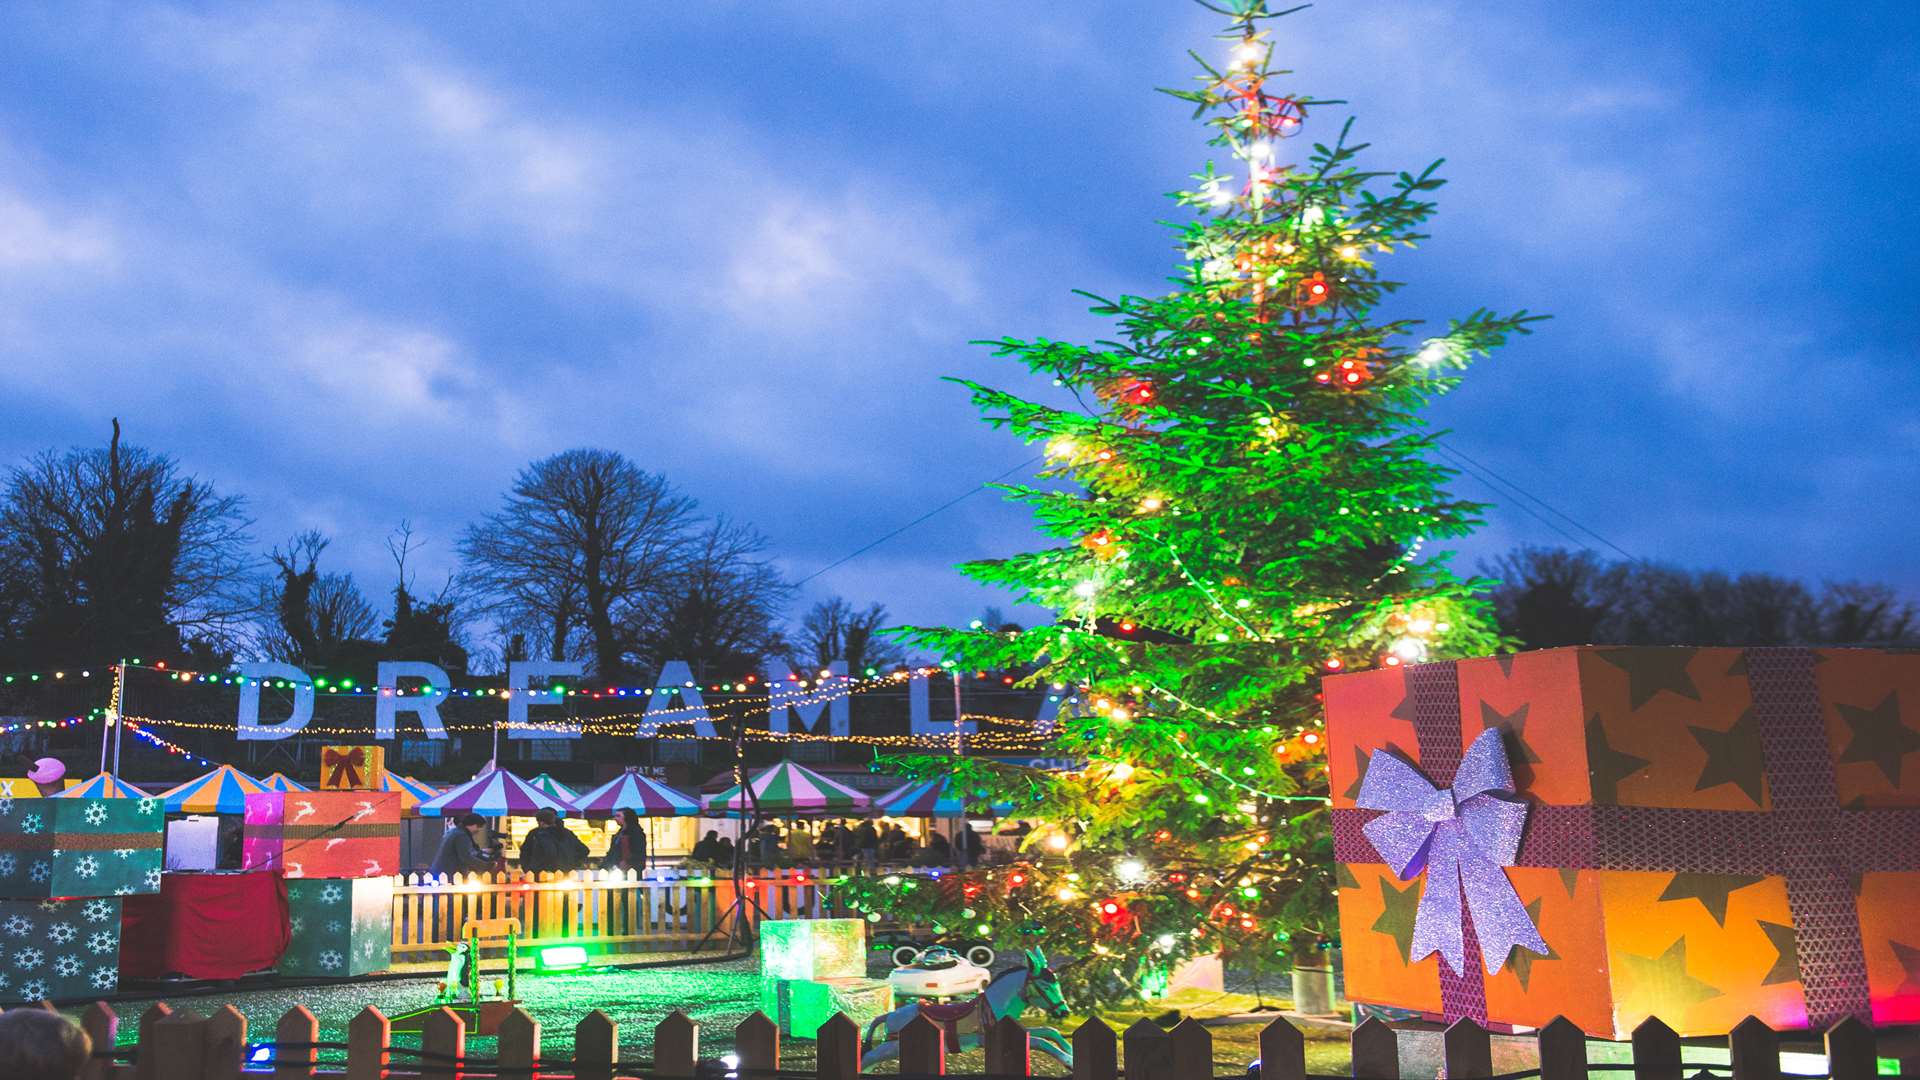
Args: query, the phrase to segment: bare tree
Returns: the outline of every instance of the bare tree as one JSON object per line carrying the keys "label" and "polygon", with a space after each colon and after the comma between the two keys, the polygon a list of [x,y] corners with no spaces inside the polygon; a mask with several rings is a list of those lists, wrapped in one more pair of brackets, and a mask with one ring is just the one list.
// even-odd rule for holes
{"label": "bare tree", "polygon": [[267,588],[265,596],[269,619],[264,645],[271,656],[302,664],[329,669],[343,661],[342,651],[354,644],[365,646],[379,623],[376,613],[349,574],[319,571],[318,560],[331,542],[315,529],[294,535],[283,548],[277,547],[268,556],[277,572],[277,580]]}
{"label": "bare tree", "polygon": [[884,605],[876,602],[858,611],[844,598],[835,597],[815,603],[803,617],[788,652],[789,663],[798,670],[822,670],[832,661],[845,659],[850,674],[859,674],[869,669],[884,670],[905,662],[904,650],[892,640],[878,635],[887,626],[889,617]]}
{"label": "bare tree", "polygon": [[407,659],[430,661],[454,674],[466,673],[470,657],[461,630],[460,600],[455,580],[450,578],[434,597],[420,597],[413,592],[413,578],[407,570],[407,560],[418,547],[410,521],[402,520],[386,542],[396,567],[393,615],[384,623],[387,648],[403,653]]}
{"label": "bare tree", "polygon": [[108,447],[43,453],[10,472],[0,507],[0,533],[4,533],[9,574],[18,578],[10,593],[19,636],[10,651],[20,660],[87,658],[211,656],[231,652],[258,606],[243,500],[218,493],[211,484],[182,474],[170,456],[123,444],[117,418]]}
{"label": "bare tree", "polygon": [[500,509],[466,531],[461,547],[468,590],[487,597],[490,613],[513,622],[538,618],[547,628],[547,649],[556,659],[567,656],[572,631],[583,628],[587,636],[596,673],[605,677],[625,669],[632,644],[625,632],[636,623],[634,608],[660,601],[685,570],[697,521],[694,500],[677,492],[664,477],[641,470],[618,452],[576,448],[533,463],[520,473]]}
{"label": "bare tree", "polygon": [[745,671],[757,669],[767,656],[784,647],[774,623],[791,589],[762,557],[768,542],[756,530],[721,516],[696,538],[664,603],[633,608],[630,633],[643,664],[656,671],[665,660],[689,659],[703,666],[701,676],[734,677]]}

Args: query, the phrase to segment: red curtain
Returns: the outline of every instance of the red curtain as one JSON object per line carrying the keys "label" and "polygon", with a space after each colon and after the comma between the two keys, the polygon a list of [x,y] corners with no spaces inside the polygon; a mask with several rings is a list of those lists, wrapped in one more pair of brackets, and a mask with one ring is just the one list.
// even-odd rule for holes
{"label": "red curtain", "polygon": [[284,879],[276,872],[244,873],[167,873],[162,876],[160,893],[124,898],[120,970],[123,978],[155,978],[177,973],[191,978],[228,979],[271,968],[290,942],[289,907]]}

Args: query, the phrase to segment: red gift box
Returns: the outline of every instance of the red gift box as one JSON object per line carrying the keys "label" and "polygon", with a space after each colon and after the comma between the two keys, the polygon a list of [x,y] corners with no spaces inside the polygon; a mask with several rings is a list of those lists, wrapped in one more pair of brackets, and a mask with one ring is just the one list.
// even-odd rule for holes
{"label": "red gift box", "polygon": [[243,828],[243,861],[245,869],[280,869],[287,877],[354,878],[390,875],[398,871],[400,856],[400,806],[398,793],[363,791],[267,792],[248,795]]}

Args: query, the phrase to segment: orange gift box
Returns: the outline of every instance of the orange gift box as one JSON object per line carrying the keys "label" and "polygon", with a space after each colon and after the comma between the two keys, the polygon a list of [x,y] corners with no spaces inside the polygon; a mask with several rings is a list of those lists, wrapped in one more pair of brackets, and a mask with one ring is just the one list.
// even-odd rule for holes
{"label": "orange gift box", "polygon": [[[1331,676],[1323,681],[1347,995],[1354,1001],[1515,1027],[1537,1027],[1562,1014],[1594,1036],[1622,1037],[1651,1015],[1685,1035],[1722,1034],[1750,1014],[1777,1028],[1822,1027],[1850,1014],[1881,1025],[1920,1021],[1920,720],[1920,654],[1866,649],[1576,647]],[[1402,757],[1443,791],[1476,736],[1500,729],[1515,795],[1528,806],[1517,854],[1501,872],[1548,949],[1483,958],[1466,907],[1451,905],[1465,925],[1465,970],[1455,973],[1438,953],[1411,959],[1428,872],[1401,880],[1363,831],[1382,812],[1358,805],[1367,770],[1380,752]]]}

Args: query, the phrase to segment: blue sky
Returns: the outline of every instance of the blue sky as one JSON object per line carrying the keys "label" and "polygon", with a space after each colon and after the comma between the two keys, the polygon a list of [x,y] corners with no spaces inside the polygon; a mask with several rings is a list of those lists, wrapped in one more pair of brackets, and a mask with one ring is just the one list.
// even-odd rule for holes
{"label": "blue sky", "polygon": [[[1193,5],[1139,1],[1092,4],[4,5],[0,21],[0,460],[106,436],[108,418],[249,501],[263,544],[312,526],[336,536],[335,555],[374,589],[388,580],[382,538],[404,516],[425,536],[424,582],[452,569],[454,539],[528,460],[575,445],[612,446],[770,536],[787,573],[800,578],[1030,455],[982,425],[946,373],[1032,386],[966,341],[1001,334],[1092,337],[1100,329],[1069,290],[1157,291],[1173,263],[1162,198],[1205,158],[1204,133],[1154,87],[1184,84],[1217,19]],[[1309,93],[1348,99],[1373,167],[1449,162],[1434,241],[1391,267],[1410,284],[1393,311],[1441,322],[1480,306],[1552,312],[1541,332],[1483,363],[1434,415],[1453,445],[1639,556],[1704,566],[1884,580],[1920,594],[1912,526],[1920,490],[1914,177],[1920,16],[1911,3],[1502,3],[1332,0],[1284,21],[1277,43]],[[1022,514],[982,494],[811,583],[916,621],[969,618],[988,599],[948,570],[959,559],[1016,551],[1033,542]],[[1464,557],[1563,537],[1504,504]],[[1347,108],[1315,113],[1311,134],[1332,135]]]}

